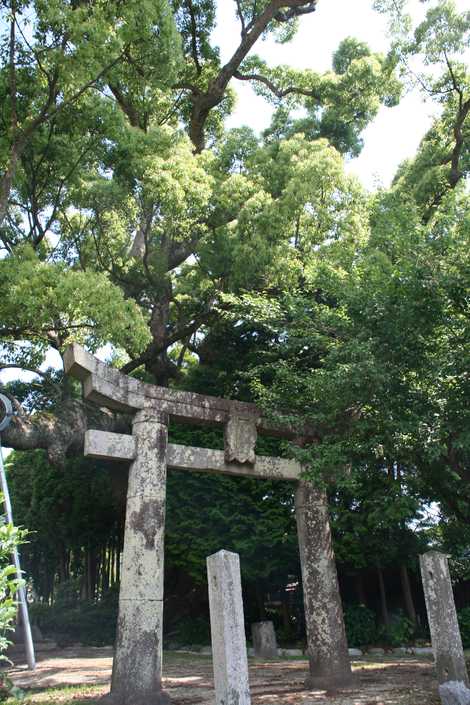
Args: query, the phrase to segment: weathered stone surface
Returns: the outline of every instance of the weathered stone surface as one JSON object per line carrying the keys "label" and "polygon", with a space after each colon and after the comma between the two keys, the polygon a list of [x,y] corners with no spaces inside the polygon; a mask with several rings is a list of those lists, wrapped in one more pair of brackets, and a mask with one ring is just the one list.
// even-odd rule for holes
{"label": "weathered stone surface", "polygon": [[[298,461],[273,457],[256,456],[254,465],[242,465],[236,462],[226,462],[224,452],[216,450],[173,444],[168,444],[167,457],[168,468],[196,471],[219,473],[240,476],[256,477],[269,479],[298,480],[301,472],[301,467]],[[85,456],[101,459],[111,459],[129,461],[135,458],[136,452],[136,440],[134,436],[94,430],[88,430],[85,435]]]}
{"label": "weathered stone surface", "polygon": [[[136,411],[133,437],[88,434],[87,453],[95,457],[111,457],[123,460],[134,459],[129,476],[125,543],[124,547],[117,648],[114,666],[111,698],[118,705],[140,705],[140,700],[149,704],[166,700],[161,693],[161,603],[163,596],[163,550],[166,468],[169,460],[172,467],[260,477],[299,480],[301,469],[298,463],[279,459],[255,457],[256,429],[289,438],[315,439],[314,430],[277,424],[263,418],[255,405],[149,385],[121,374],[74,344],[65,352],[65,370],[82,381],[86,398],[113,409],[126,412]],[[299,527],[307,627],[310,650],[311,685],[342,685],[349,682],[351,677],[327,512],[326,499],[301,481],[297,497],[297,518]],[[177,420],[227,424],[225,452],[167,445],[167,414]],[[155,635],[157,655],[151,663],[143,662],[140,672],[136,661],[128,658],[131,651],[138,653],[151,639],[151,634]],[[151,603],[156,605],[154,620],[139,621],[138,614],[152,614]],[[236,705],[250,701],[247,681],[245,693]],[[130,701],[130,681],[137,687]],[[136,631],[130,629],[134,612]],[[246,663],[246,646],[243,641],[243,657]]]}
{"label": "weathered stone surface", "polygon": [[278,655],[278,650],[273,621],[260,621],[262,622],[253,623],[251,628],[252,632],[252,638],[255,656],[262,658],[276,658]]}
{"label": "weathered stone surface", "polygon": [[83,393],[86,400],[91,401],[101,406],[105,406],[116,411],[130,412],[144,408],[146,405],[146,397],[139,391],[134,391],[128,381],[130,378],[124,376],[118,385],[107,379],[100,374],[92,374],[87,377],[83,383]]}
{"label": "weathered stone surface", "polygon": [[164,539],[165,507],[167,430],[166,417],[148,410],[142,410],[134,416],[133,429],[136,445],[136,457],[130,468],[129,476],[122,572],[120,590],[118,628],[111,687],[110,702],[114,705],[159,705],[170,701],[161,688]]}
{"label": "weathered stone surface", "polygon": [[310,667],[310,674],[306,682],[307,687],[332,688],[349,684],[352,680],[352,676],[345,631],[342,608],[331,536],[326,493],[315,488],[307,481],[300,481],[296,493],[296,513],[303,584],[305,614]]}
{"label": "weathered stone surface", "polygon": [[298,461],[272,457],[256,456],[255,462],[253,466],[236,463],[227,463],[223,451],[172,444],[168,445],[168,467],[177,469],[227,474],[231,475],[264,478],[269,479],[298,480],[301,472],[301,467]]}
{"label": "weathered stone surface", "polygon": [[348,655],[351,657],[362,657],[363,655],[363,653],[361,649],[355,648],[349,648],[348,651]]}
{"label": "weathered stone surface", "polygon": [[118,411],[129,412],[149,407],[168,414],[179,421],[226,424],[232,416],[239,416],[245,419],[252,419],[257,425],[260,432],[277,435],[288,438],[296,438],[299,434],[307,439],[315,437],[314,429],[306,428],[292,428],[285,424],[280,424],[261,416],[259,408],[253,404],[161,387],[145,383],[125,375],[105,364],[75,343],[67,348],[64,354],[64,367],[66,372],[82,381],[85,398],[96,403]]}
{"label": "weathered stone surface", "polygon": [[111,691],[111,703],[118,705],[157,705],[170,702],[168,696],[162,692],[161,676],[162,664],[162,626],[163,604],[162,600],[127,600],[120,598],[118,626],[115,657],[113,663]]}
{"label": "weathered stone surface", "polygon": [[235,463],[255,465],[255,449],[257,437],[257,432],[256,425],[258,418],[251,416],[245,416],[231,414],[225,426],[224,438],[225,442],[225,459],[228,463],[237,462]]}
{"label": "weathered stone surface", "polygon": [[444,554],[432,551],[420,556],[420,565],[431,637],[432,645],[434,652],[438,679],[441,684],[447,681],[459,681],[468,686],[469,684],[462,644],[457,618],[447,558]]}
{"label": "weathered stone surface", "polygon": [[207,558],[208,582],[213,659],[215,694],[215,705],[250,705],[247,656],[239,560],[238,554],[222,550]]}
{"label": "weathered stone surface", "polygon": [[126,560],[122,563],[120,594],[125,595],[137,600],[163,600],[163,573],[164,559],[162,547],[164,539],[164,520],[165,502],[164,498],[144,497],[128,497],[126,508],[125,541]]}
{"label": "weathered stone surface", "polygon": [[442,705],[470,705],[470,691],[464,683],[459,681],[449,681],[439,686],[439,694],[441,699]]}
{"label": "weathered stone surface", "polygon": [[368,651],[369,654],[374,655],[382,656],[385,654],[385,650],[383,648],[373,647],[374,648],[370,648]]}
{"label": "weathered stone surface", "polygon": [[99,431],[97,430],[89,430],[85,433],[84,456],[100,459],[112,459],[126,461],[134,460],[136,453],[136,441],[135,437],[130,435]]}

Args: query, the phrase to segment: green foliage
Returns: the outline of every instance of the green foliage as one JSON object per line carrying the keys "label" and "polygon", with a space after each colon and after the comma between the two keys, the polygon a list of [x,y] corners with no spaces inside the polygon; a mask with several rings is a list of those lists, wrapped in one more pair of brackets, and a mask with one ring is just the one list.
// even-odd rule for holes
{"label": "green foliage", "polygon": [[[17,607],[16,596],[17,589],[23,583],[17,578],[15,565],[12,562],[12,556],[14,549],[25,541],[27,532],[5,521],[3,514],[0,518],[0,659],[5,658],[3,655],[9,643],[8,638],[8,632],[14,629],[13,624],[16,614]],[[3,507],[3,495],[0,494],[0,503]]]}
{"label": "green foliage", "polygon": [[465,607],[457,611],[457,615],[460,632],[464,648],[470,648],[470,607]]}
{"label": "green foliage", "polygon": [[[295,85],[311,96],[307,98],[292,92],[276,112],[272,124],[265,134],[270,139],[291,136],[296,133],[302,133],[310,139],[326,138],[340,153],[355,156],[359,154],[363,146],[361,134],[366,126],[377,114],[381,105],[393,106],[398,103],[401,93],[401,85],[395,73],[396,62],[379,54],[373,54],[366,44],[349,37],[342,41],[333,57],[333,70],[321,75],[311,70],[299,70],[286,66],[269,67],[258,57],[250,57],[245,63],[245,71],[264,74],[281,90],[286,90]],[[263,82],[254,85],[259,94],[277,105],[275,97]],[[306,117],[294,117],[290,109],[298,108],[300,104],[305,108]]]}
{"label": "green foliage", "polygon": [[195,617],[191,616],[177,621],[176,629],[166,636],[166,641],[171,644],[173,648],[176,646],[180,647],[199,645],[199,646],[210,645],[211,641],[210,624],[208,617]]}
{"label": "green foliage", "polygon": [[24,699],[25,694],[19,687],[15,686],[13,682],[6,672],[2,671],[0,673],[0,702],[5,702],[6,700],[10,704],[14,702],[14,705]]}
{"label": "green foliage", "polygon": [[[125,487],[125,476],[118,467],[113,475],[114,484],[110,481],[109,470],[102,464],[87,460],[81,457],[67,461],[66,470],[60,469],[48,463],[45,453],[41,450],[24,453],[14,453],[9,459],[9,484],[16,515],[21,524],[26,525],[30,531],[29,541],[23,550],[22,560],[40,595],[48,601],[55,592],[56,570],[60,573],[61,583],[67,578],[67,571],[75,566],[76,577],[82,580],[82,590],[86,593],[87,574],[83,565],[104,547],[120,541],[120,524],[119,497]],[[79,593],[79,587],[72,582],[67,582],[68,597],[59,591],[59,599],[72,601],[73,591]]]}
{"label": "green foliage", "polygon": [[398,612],[392,616],[390,625],[386,627],[381,627],[378,631],[377,637],[380,643],[381,643],[394,647],[405,645],[409,643],[415,631],[415,627],[411,621],[404,616],[402,612]]}
{"label": "green foliage", "polygon": [[118,588],[114,588],[103,595],[100,601],[70,600],[70,595],[65,598],[63,593],[52,606],[39,603],[33,604],[30,609],[31,618],[40,628],[43,634],[56,640],[59,646],[65,646],[78,643],[87,646],[101,646],[114,645],[118,612]]}
{"label": "green foliage", "polygon": [[[15,546],[22,542],[24,535],[19,529],[8,523],[4,522],[0,524],[0,658],[5,658],[3,655],[6,650],[9,643],[8,638],[8,632],[14,629],[13,625],[16,615],[17,606],[16,597],[16,591],[21,583],[16,576],[16,569],[12,562],[12,552]],[[0,501],[4,500],[0,496]]]}
{"label": "green foliage", "polygon": [[[5,344],[16,342],[17,330],[21,330],[32,348],[28,353],[33,359],[37,348],[41,349],[48,348],[51,331],[55,329],[63,345],[75,341],[84,343],[93,350],[102,345],[110,339],[130,350],[140,350],[150,338],[145,320],[135,303],[125,300],[121,290],[112,284],[104,273],[88,273],[72,271],[65,266],[39,261],[30,247],[17,251],[14,258],[8,257],[0,261],[0,285],[4,294],[1,305]],[[10,347],[14,359],[18,353],[16,345]]]}
{"label": "green foliage", "polygon": [[363,605],[347,605],[344,610],[344,616],[347,639],[347,642],[350,647],[361,647],[373,644],[377,633],[376,620],[374,612]]}
{"label": "green foliage", "polygon": [[391,615],[391,620],[389,626],[378,625],[375,613],[363,605],[347,605],[344,610],[344,615],[348,646],[353,647],[365,647],[380,643],[385,646],[396,647],[406,645],[411,641],[415,631],[414,624],[399,611]]}
{"label": "green foliage", "polygon": [[[12,563],[12,554],[15,548],[24,543],[27,532],[6,522],[3,514],[0,518],[0,660],[7,661],[5,653],[10,642],[8,638],[9,632],[13,631],[17,612],[16,591],[25,582],[17,578],[16,566]],[[4,701],[10,697],[21,699],[22,691],[13,684],[6,674],[0,673],[0,701]],[[0,503],[3,507],[3,496],[0,492]]]}

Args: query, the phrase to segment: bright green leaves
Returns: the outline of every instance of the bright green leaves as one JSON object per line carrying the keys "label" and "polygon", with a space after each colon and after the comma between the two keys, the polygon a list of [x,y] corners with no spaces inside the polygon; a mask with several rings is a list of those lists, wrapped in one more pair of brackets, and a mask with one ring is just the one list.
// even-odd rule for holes
{"label": "bright green leaves", "polygon": [[[278,135],[288,136],[294,132],[302,132],[311,139],[325,137],[341,152],[357,156],[363,146],[359,135],[377,114],[381,104],[389,106],[396,105],[401,95],[401,85],[397,77],[393,60],[371,52],[365,44],[348,37],[340,45],[333,57],[333,70],[322,75],[307,69],[300,70],[285,66],[269,67],[258,57],[252,56],[243,63],[243,73],[247,75],[260,74],[268,80],[254,81],[254,87],[258,94],[277,105],[282,105],[275,119],[279,123],[270,128]],[[305,109],[304,117],[291,118],[287,110],[300,107]],[[279,122],[280,117],[284,122],[283,130]]]}
{"label": "bright green leaves", "polygon": [[444,0],[428,9],[424,21],[417,26],[414,33],[415,44],[412,50],[424,52],[426,64],[441,62],[446,54],[449,59],[455,54],[460,54],[464,48],[469,46],[470,40],[470,12],[459,13],[453,0]]}
{"label": "bright green leaves", "polygon": [[104,273],[98,273],[68,270],[65,266],[39,261],[29,249],[17,250],[16,256],[0,260],[0,278],[3,295],[0,305],[2,325],[1,330],[3,340],[26,340],[25,347],[32,346],[31,355],[37,349],[45,351],[50,344],[60,349],[72,341],[78,341],[93,349],[114,340],[116,344],[138,353],[145,345],[149,338],[145,320],[135,303],[125,299],[121,291],[111,283]]}
{"label": "bright green leaves", "polygon": [[[0,661],[5,660],[4,652],[5,652],[9,643],[7,635],[8,632],[14,631],[14,621],[16,617],[17,609],[16,593],[23,581],[18,580],[15,566],[11,563],[13,550],[25,540],[26,532],[6,522],[2,507],[2,513],[0,517]],[[3,496],[0,492],[0,502],[3,506]]]}
{"label": "bright green leaves", "polygon": [[405,14],[408,4],[405,0],[399,3],[388,3],[378,9],[389,14],[391,36],[393,40],[391,58],[395,61],[399,60],[402,73],[406,75],[412,84],[417,86],[432,98],[446,104],[450,102],[458,96],[464,101],[469,94],[469,83],[468,72],[462,60],[464,54],[470,43],[470,12],[459,12],[453,0],[435,0],[432,4],[426,3],[426,13],[424,19],[414,27],[410,17]]}
{"label": "bright green leaves", "polygon": [[390,3],[380,9],[389,13],[393,42],[390,60],[398,61],[402,73],[429,98],[440,106],[440,115],[422,141],[418,154],[412,162],[403,165],[396,179],[396,189],[409,198],[411,194],[420,210],[422,222],[427,223],[432,219],[440,206],[446,199],[446,194],[459,186],[470,170],[470,76],[465,61],[470,41],[470,12],[459,13],[452,0],[438,0],[426,4],[426,17],[414,28],[409,16],[404,15],[408,2]]}
{"label": "bright green leaves", "polygon": [[282,143],[271,169],[273,181],[278,197],[273,207],[278,221],[277,226],[282,233],[284,242],[288,241],[291,248],[284,248],[284,253],[293,255],[303,269],[308,263],[312,263],[324,248],[330,248],[336,242],[341,242],[343,256],[347,257],[348,243],[358,243],[367,233],[367,217],[363,192],[355,179],[344,174],[341,156],[324,140],[310,142],[299,135]]}

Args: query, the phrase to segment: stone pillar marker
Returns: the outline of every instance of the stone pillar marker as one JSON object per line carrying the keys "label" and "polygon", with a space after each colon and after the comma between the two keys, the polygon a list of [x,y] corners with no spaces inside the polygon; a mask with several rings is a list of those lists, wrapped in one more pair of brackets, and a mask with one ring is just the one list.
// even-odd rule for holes
{"label": "stone pillar marker", "polygon": [[240,572],[240,564],[238,554],[222,550],[207,558],[208,582],[215,693],[215,705],[247,705],[251,704],[248,676],[248,668]]}
{"label": "stone pillar marker", "polygon": [[306,681],[306,687],[326,689],[348,685],[353,681],[348,651],[342,607],[332,542],[326,492],[315,488],[310,482],[300,480],[296,492],[296,514],[304,596],[304,602],[310,671]]}
{"label": "stone pillar marker", "polygon": [[133,422],[133,435],[136,441],[136,455],[129,472],[126,513],[126,518],[116,645],[112,676],[111,692],[107,699],[112,705],[167,705],[170,701],[161,686],[162,659],[163,576],[168,418],[152,409],[143,409],[135,414]]}
{"label": "stone pillar marker", "polygon": [[[469,683],[455,606],[447,558],[445,554],[435,551],[430,551],[420,556],[420,565],[428,618],[439,683],[457,682],[468,688]],[[470,703],[470,691],[468,691],[469,701]]]}
{"label": "stone pillar marker", "polygon": [[262,658],[277,658],[278,654],[278,650],[273,621],[262,621],[252,624],[252,636],[254,651],[254,656]]}

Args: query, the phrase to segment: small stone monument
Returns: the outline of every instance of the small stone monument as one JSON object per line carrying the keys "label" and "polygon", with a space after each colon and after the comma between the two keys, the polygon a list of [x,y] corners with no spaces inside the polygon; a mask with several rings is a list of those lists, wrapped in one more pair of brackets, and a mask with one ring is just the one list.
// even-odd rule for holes
{"label": "small stone monument", "polygon": [[438,679],[440,686],[439,691],[443,705],[467,705],[470,701],[470,694],[468,677],[455,606],[447,558],[444,554],[436,551],[432,551],[420,556],[420,563],[424,592]]}
{"label": "small stone monument", "polygon": [[252,636],[254,651],[254,656],[262,658],[276,658],[278,655],[278,651],[274,626],[272,621],[262,621],[252,624]]}
{"label": "small stone monument", "polygon": [[246,643],[241,585],[239,556],[235,553],[222,550],[207,558],[209,597],[214,679],[216,697],[215,705],[251,705],[250,697]]}

